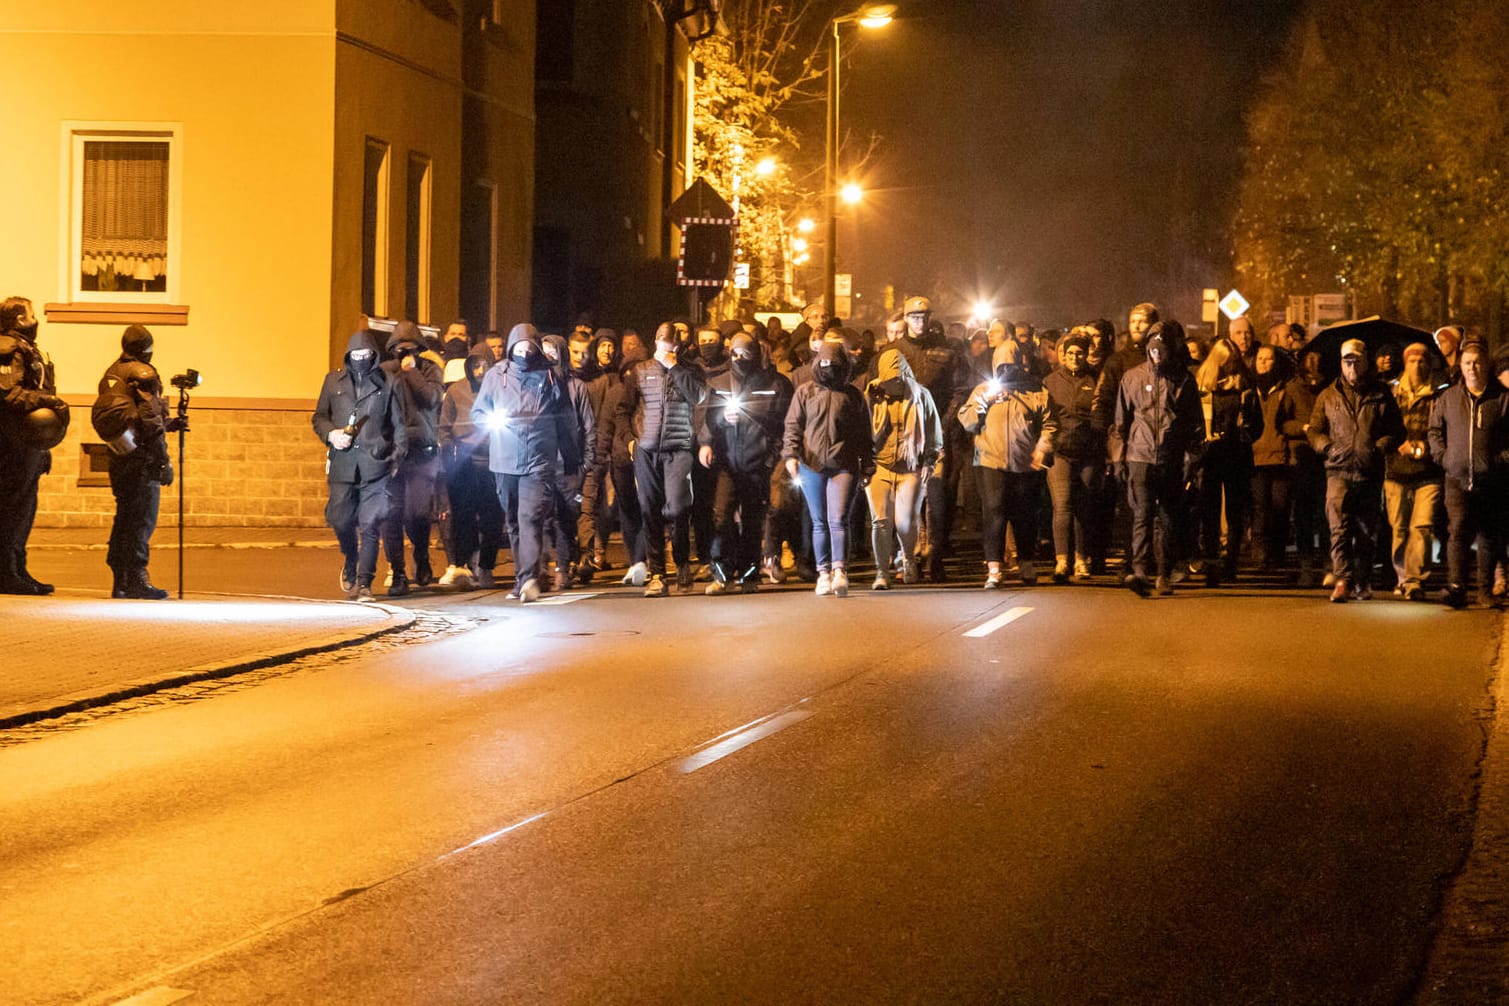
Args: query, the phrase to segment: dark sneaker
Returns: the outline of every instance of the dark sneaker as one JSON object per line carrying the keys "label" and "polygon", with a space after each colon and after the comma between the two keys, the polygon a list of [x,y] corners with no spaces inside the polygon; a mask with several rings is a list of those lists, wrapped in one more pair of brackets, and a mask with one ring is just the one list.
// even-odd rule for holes
{"label": "dark sneaker", "polygon": [[694,569],[688,564],[678,569],[676,575],[677,591],[684,594],[692,592],[694,581]]}
{"label": "dark sneaker", "polygon": [[355,588],[353,599],[359,602],[368,603],[375,603],[376,599],[372,592],[369,583],[359,583]]}
{"label": "dark sneaker", "polygon": [[1174,589],[1173,585],[1175,581],[1169,576],[1159,575],[1155,580],[1155,590],[1158,595],[1163,596],[1170,596],[1174,593]]}
{"label": "dark sneaker", "polygon": [[340,575],[340,586],[341,592],[349,597],[357,590],[357,565],[356,560],[353,556],[344,562]]}
{"label": "dark sneaker", "polygon": [[1448,584],[1442,599],[1444,604],[1453,609],[1460,610],[1466,607],[1468,603],[1467,591],[1461,584]]}
{"label": "dark sneaker", "polygon": [[403,597],[410,593],[410,586],[406,574],[402,573],[395,573],[392,578],[392,581],[386,592],[388,597],[393,598]]}
{"label": "dark sneaker", "polygon": [[434,581],[434,577],[431,566],[427,562],[423,564],[416,562],[416,570],[413,582],[415,586],[422,588],[430,586]]}
{"label": "dark sneaker", "polygon": [[1150,597],[1151,586],[1146,578],[1135,573],[1131,573],[1124,578],[1123,585],[1142,598]]}

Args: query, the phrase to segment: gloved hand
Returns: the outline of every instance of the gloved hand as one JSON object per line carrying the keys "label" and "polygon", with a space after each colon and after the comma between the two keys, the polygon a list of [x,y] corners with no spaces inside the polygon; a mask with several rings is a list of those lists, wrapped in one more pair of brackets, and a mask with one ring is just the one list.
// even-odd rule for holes
{"label": "gloved hand", "polygon": [[327,441],[333,449],[343,451],[348,449],[352,446],[353,438],[342,429],[338,428],[330,431],[327,437]]}
{"label": "gloved hand", "polygon": [[167,420],[164,428],[166,433],[185,432],[189,432],[189,425],[187,417],[172,417]]}

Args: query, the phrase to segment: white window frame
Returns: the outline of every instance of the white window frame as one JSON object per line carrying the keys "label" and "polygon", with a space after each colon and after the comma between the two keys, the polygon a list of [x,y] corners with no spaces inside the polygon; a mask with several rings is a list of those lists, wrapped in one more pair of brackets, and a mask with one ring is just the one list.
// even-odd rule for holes
{"label": "white window frame", "polygon": [[[183,264],[182,241],[183,124],[174,122],[65,121],[62,125],[62,149],[61,153],[63,206],[60,245],[63,249],[59,288],[72,303],[179,304]],[[165,291],[86,291],[81,289],[83,166],[84,143],[89,141],[122,142],[158,141],[167,143],[169,187],[167,234],[167,279]]]}

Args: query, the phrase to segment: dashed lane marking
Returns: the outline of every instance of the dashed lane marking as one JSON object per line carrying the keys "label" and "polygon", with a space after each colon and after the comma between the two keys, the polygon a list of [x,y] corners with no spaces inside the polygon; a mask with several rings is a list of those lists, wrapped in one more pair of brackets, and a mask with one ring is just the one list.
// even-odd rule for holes
{"label": "dashed lane marking", "polygon": [[963,636],[970,638],[982,638],[991,634],[1006,625],[1035,610],[1030,607],[1014,607],[963,633]]}
{"label": "dashed lane marking", "polygon": [[169,1006],[195,994],[193,991],[162,986],[158,986],[116,1002],[113,1006]]}
{"label": "dashed lane marking", "polygon": [[684,774],[692,773],[794,724],[809,717],[812,712],[798,709],[756,721],[752,725],[727,735],[682,761],[678,769]]}
{"label": "dashed lane marking", "polygon": [[531,603],[530,607],[554,605],[563,605],[585,600],[592,597],[598,596],[596,592],[588,592],[586,593],[573,593],[553,595]]}

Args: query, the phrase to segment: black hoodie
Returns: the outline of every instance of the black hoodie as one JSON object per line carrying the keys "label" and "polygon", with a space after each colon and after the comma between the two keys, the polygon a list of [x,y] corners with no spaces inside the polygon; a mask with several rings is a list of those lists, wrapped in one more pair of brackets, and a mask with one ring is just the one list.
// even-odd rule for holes
{"label": "black hoodie", "polygon": [[[326,375],[312,419],[313,429],[319,439],[328,445],[331,431],[350,427],[355,429],[353,446],[345,450],[329,449],[327,472],[330,482],[369,482],[386,474],[408,453],[412,410],[406,385],[378,365],[378,347],[375,332],[359,331],[350,337],[343,368]],[[366,348],[373,353],[371,366],[362,374],[351,363],[351,352]]]}
{"label": "black hoodie", "polygon": [[[785,419],[793,393],[791,383],[763,358],[759,343],[755,342],[755,366],[741,379],[735,366],[709,381],[708,400],[700,410],[697,425],[699,446],[712,446],[716,467],[725,467],[742,474],[772,469],[779,458]],[[738,419],[732,423],[727,420],[727,410],[730,403],[736,408]]]}
{"label": "black hoodie", "polygon": [[[437,425],[440,406],[445,390],[442,368],[425,354],[425,345],[416,324],[404,320],[398,324],[387,340],[386,349],[390,358],[381,364],[383,369],[406,386],[411,406],[409,425],[410,456],[418,458],[433,457],[439,444]],[[412,347],[415,366],[411,369],[403,369],[400,354]]]}
{"label": "black hoodie", "polygon": [[472,464],[485,468],[488,460],[488,430],[474,421],[471,412],[481,381],[494,362],[491,351],[483,344],[472,349],[465,361],[465,376],[448,386],[441,408],[438,429],[442,455],[449,467],[469,460]]}

